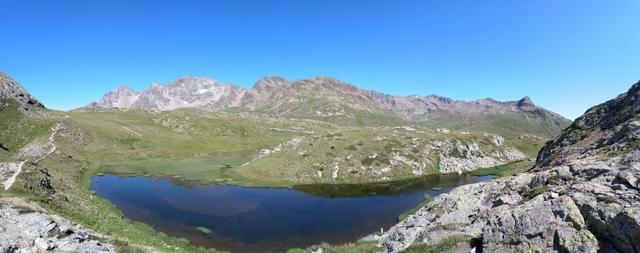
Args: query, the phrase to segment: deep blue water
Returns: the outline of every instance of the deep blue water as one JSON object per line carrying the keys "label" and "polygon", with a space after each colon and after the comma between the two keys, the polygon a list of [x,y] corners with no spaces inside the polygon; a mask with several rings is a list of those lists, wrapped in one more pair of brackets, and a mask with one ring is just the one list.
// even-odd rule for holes
{"label": "deep blue water", "polygon": [[[190,181],[179,181],[172,179],[156,179],[140,176],[134,177],[106,175],[93,177],[91,187],[99,196],[112,202],[130,219],[146,223],[167,234],[187,239],[196,245],[237,252],[276,252],[295,247],[304,247],[322,242],[339,243],[353,241],[383,228],[387,229],[396,223],[399,214],[421,203],[425,194],[436,195],[459,185],[489,180],[491,177],[476,177],[465,175],[435,175],[413,180],[382,184],[354,185],[313,185],[296,187],[292,189],[280,188],[256,188],[214,184],[204,185]],[[196,227],[205,227],[211,230],[212,234],[202,234]]]}

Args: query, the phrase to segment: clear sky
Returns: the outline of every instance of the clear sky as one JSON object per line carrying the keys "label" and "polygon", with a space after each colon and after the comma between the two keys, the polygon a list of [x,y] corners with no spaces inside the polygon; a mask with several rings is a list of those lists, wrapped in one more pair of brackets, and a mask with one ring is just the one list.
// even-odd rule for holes
{"label": "clear sky", "polygon": [[0,70],[12,76],[50,108],[66,110],[87,104],[123,83],[141,91],[152,82],[164,83],[186,75],[208,76],[248,88],[263,75],[279,75],[292,80],[317,76],[332,76],[366,89],[373,89],[391,94],[435,94],[466,100],[490,97],[500,100],[514,100],[528,95],[538,104],[570,118],[578,116],[588,108],[615,96],[640,79],[640,0],[601,1],[597,0],[478,1],[474,0],[403,1],[399,0],[208,0],[90,1],[0,0]]}

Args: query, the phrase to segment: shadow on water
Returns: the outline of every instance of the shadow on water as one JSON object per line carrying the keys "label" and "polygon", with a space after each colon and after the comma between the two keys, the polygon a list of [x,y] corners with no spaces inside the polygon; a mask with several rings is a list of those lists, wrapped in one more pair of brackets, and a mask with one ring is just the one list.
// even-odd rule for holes
{"label": "shadow on water", "polygon": [[360,184],[321,184],[299,185],[293,187],[293,189],[314,195],[319,196],[332,198],[337,197],[354,197],[378,195],[391,195],[421,191],[428,189],[436,191],[445,191],[450,188],[466,184],[477,182],[490,180],[492,177],[477,177],[466,174],[460,175],[441,175],[435,174],[422,177],[403,180],[376,183]]}
{"label": "shadow on water", "polygon": [[297,186],[293,189],[279,188],[257,188],[214,184],[204,185],[193,181],[135,176],[104,175],[92,177],[91,187],[97,195],[112,202],[130,219],[146,223],[169,235],[186,238],[196,245],[235,252],[278,252],[291,248],[308,246],[322,242],[341,243],[352,241],[384,228],[385,230],[396,223],[399,214],[422,203],[425,194],[436,195],[460,185],[490,180],[490,177],[476,177],[468,175],[432,175],[417,179],[372,184],[308,185]]}

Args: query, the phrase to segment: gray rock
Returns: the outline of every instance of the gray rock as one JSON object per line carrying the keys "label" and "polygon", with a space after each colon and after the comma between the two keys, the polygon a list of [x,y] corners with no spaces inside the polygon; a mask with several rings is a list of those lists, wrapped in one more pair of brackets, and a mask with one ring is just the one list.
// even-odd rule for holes
{"label": "gray rock", "polygon": [[115,252],[114,247],[107,242],[107,238],[60,217],[35,211],[27,213],[21,213],[8,204],[0,203],[0,252]]}
{"label": "gray rock", "polygon": [[415,243],[435,244],[451,235],[465,235],[482,240],[483,252],[596,252],[604,247],[622,252],[640,252],[636,242],[640,241],[640,192],[634,187],[637,183],[635,174],[640,163],[638,152],[632,152],[625,156],[602,161],[591,159],[576,160],[565,165],[499,179],[486,183],[462,186],[436,198],[378,238],[378,242],[383,245],[387,252],[399,252]]}
{"label": "gray rock", "polygon": [[488,219],[488,223],[483,230],[483,250],[490,252],[524,252],[528,251],[543,252],[548,252],[556,250],[563,250],[567,252],[596,252],[598,248],[598,243],[596,239],[587,228],[578,208],[568,196],[563,196],[558,198],[545,201],[531,201],[513,207],[509,206],[503,206],[493,209]]}
{"label": "gray rock", "polygon": [[[17,82],[13,79],[4,73],[0,71],[0,100],[5,99],[12,99],[19,102],[23,106],[29,104],[34,105],[40,107],[44,107],[41,102],[40,102],[28,92]],[[0,109],[2,109],[2,105],[0,105]]]}

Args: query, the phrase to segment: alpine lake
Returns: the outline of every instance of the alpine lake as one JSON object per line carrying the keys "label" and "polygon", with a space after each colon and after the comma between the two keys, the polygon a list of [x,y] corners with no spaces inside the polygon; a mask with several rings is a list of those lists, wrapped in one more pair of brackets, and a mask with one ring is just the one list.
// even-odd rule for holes
{"label": "alpine lake", "polygon": [[268,188],[246,187],[222,184],[202,184],[195,181],[182,181],[171,178],[155,178],[144,176],[128,176],[107,174],[92,176],[91,187],[99,197],[109,200],[120,209],[127,218],[148,224],[157,230],[172,236],[187,239],[194,245],[239,253],[264,252],[281,252],[291,248],[302,248],[324,242],[331,243],[341,243],[352,242],[382,229],[386,230],[398,222],[398,215],[425,202],[426,196],[435,196],[449,191],[457,186],[491,180],[491,176],[476,177],[469,175],[431,175],[409,180],[370,184],[302,185],[291,188]]}

